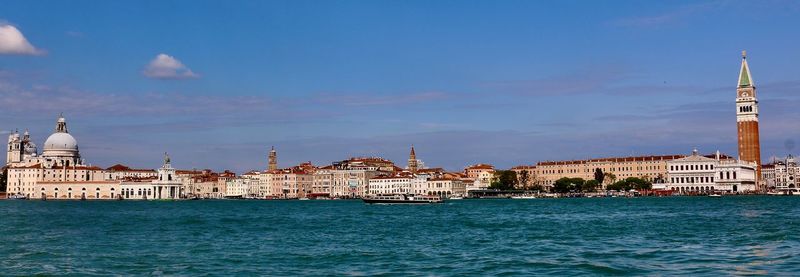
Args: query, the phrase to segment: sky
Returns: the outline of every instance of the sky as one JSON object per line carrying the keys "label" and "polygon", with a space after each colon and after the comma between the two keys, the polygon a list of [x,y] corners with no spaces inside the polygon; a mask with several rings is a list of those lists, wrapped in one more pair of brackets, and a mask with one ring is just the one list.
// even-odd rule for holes
{"label": "sky", "polygon": [[762,156],[765,160],[800,152],[795,145],[800,136],[800,50],[800,1],[301,1],[0,1],[0,7],[0,134],[27,129],[39,146],[53,131],[58,114],[63,113],[87,163],[104,167],[119,163],[138,168],[157,168],[168,151],[175,167],[244,170],[265,169],[270,146],[276,147],[280,167],[288,167],[307,160],[322,166],[354,156],[382,156],[404,166],[411,144],[427,166],[457,170],[474,163],[489,163],[502,168],[544,161],[639,155],[688,154],[696,147],[700,152],[736,154],[735,96],[742,51],[746,49],[759,100]]}

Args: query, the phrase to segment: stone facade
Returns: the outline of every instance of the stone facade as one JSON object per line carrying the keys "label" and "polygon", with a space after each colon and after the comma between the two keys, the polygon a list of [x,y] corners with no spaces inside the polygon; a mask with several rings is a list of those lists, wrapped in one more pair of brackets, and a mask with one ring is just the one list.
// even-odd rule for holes
{"label": "stone facade", "polygon": [[709,194],[718,192],[735,193],[750,193],[756,191],[756,163],[733,159],[718,153],[711,158],[709,157],[698,155],[696,149],[691,155],[683,158],[672,160],[667,163],[668,171],[668,181],[665,185],[665,189],[673,191],[680,194]]}

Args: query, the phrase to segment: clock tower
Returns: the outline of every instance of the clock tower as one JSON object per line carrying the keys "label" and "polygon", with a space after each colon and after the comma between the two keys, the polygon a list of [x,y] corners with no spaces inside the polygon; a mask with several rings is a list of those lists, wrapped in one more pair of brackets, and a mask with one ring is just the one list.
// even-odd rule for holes
{"label": "clock tower", "polygon": [[742,51],[742,60],[737,89],[737,96],[736,100],[737,118],[738,156],[740,160],[756,163],[757,168],[756,175],[756,184],[759,190],[762,189],[759,184],[761,177],[761,164],[759,134],[758,119],[758,102],[756,96],[756,90],[746,58],[746,52]]}

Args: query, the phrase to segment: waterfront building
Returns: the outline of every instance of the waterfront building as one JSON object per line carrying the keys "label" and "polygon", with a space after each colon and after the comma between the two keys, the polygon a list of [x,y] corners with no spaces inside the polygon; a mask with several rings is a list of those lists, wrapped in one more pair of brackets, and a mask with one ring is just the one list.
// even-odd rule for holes
{"label": "waterfront building", "polygon": [[483,190],[488,189],[494,177],[495,167],[489,164],[476,164],[467,167],[464,169],[464,173],[467,179],[472,180],[472,184],[467,190]]}
{"label": "waterfront building", "polygon": [[106,168],[104,172],[104,180],[122,180],[130,178],[137,178],[141,179],[146,178],[153,178],[157,177],[157,171],[152,169],[134,169],[124,165],[120,164],[116,164],[116,165]]}
{"label": "waterfront building", "polygon": [[291,168],[279,169],[265,172],[263,179],[265,182],[264,186],[269,188],[270,193],[269,197],[276,198],[292,199],[297,198],[303,198],[312,193],[312,187],[314,180],[314,171],[312,170],[313,166],[309,163],[305,163]]}
{"label": "waterfront building", "polygon": [[667,162],[676,159],[683,158],[683,155],[663,155],[657,156],[615,157],[582,160],[560,161],[547,161],[537,163],[534,170],[535,174],[531,177],[536,185],[540,185],[547,189],[551,188],[555,181],[563,177],[574,178],[581,178],[585,180],[589,180],[594,179],[594,175],[597,168],[607,175],[604,179],[603,188],[610,183],[630,177],[634,177],[641,178],[656,183],[663,182],[667,174]]}
{"label": "waterfront building", "polygon": [[763,184],[766,189],[773,192],[776,188],[776,176],[775,171],[776,161],[769,164],[765,164],[761,166],[761,178],[760,180]]}
{"label": "waterfront building", "polygon": [[251,184],[251,179],[241,177],[239,178],[235,178],[226,182],[225,198],[244,198],[248,197],[250,184]]}
{"label": "waterfront building", "polygon": [[153,194],[153,180],[158,177],[154,177],[152,178],[145,178],[141,179],[133,178],[129,178],[120,182],[120,193],[119,198],[126,200],[143,200],[154,199]]}
{"label": "waterfront building", "polygon": [[467,192],[466,188],[465,183],[458,179],[454,178],[435,178],[433,179],[428,179],[426,183],[426,188],[424,194],[431,195],[436,195],[444,197],[457,196],[464,196]]}
{"label": "waterfront building", "polygon": [[29,199],[57,199],[61,200],[65,199],[78,200],[110,200],[115,198],[119,188],[120,181],[40,181],[35,184],[35,191],[39,193],[30,194]]}
{"label": "waterfront building", "polygon": [[252,171],[242,174],[239,178],[246,179],[247,189],[245,196],[248,198],[264,198],[267,196],[266,191],[266,184],[262,182],[260,176],[264,173],[257,171]]}
{"label": "waterfront building", "polygon": [[[756,189],[756,164],[751,162],[734,159],[727,156],[723,155],[718,152],[711,157],[699,155],[697,150],[693,150],[692,155],[667,162],[668,172],[667,177],[668,182],[664,185],[664,189],[683,194],[708,193],[718,192],[741,193],[754,192]],[[654,185],[655,189],[661,188]]]}
{"label": "waterfront building", "polygon": [[[104,170],[98,167],[85,165],[81,158],[77,142],[68,131],[66,121],[63,116],[57,119],[55,132],[46,139],[42,155],[36,154],[36,148],[27,132],[20,139],[16,133],[9,136],[9,148],[14,151],[7,155],[8,160],[7,193],[23,195],[29,198],[55,197],[57,190],[59,199],[65,198],[76,199],[83,197],[91,199],[98,197],[110,197],[112,182],[104,183]],[[18,152],[18,147],[25,148],[22,152]],[[96,194],[99,188],[100,195]]]}
{"label": "waterfront building", "polygon": [[[760,177],[761,171],[761,163],[759,133],[758,110],[758,101],[756,97],[756,88],[747,61],[746,52],[742,51],[742,59],[737,89],[736,105],[737,109],[736,117],[737,121],[737,131],[739,159],[757,164],[757,177]],[[763,187],[758,189],[763,190]]]}
{"label": "waterfront building", "polygon": [[171,160],[168,154],[165,152],[164,163],[161,168],[158,169],[157,174],[157,179],[152,181],[153,189],[153,199],[175,199],[184,198],[186,192],[182,182],[178,178],[176,169],[171,166]]}
{"label": "waterfront building", "polygon": [[390,176],[377,176],[368,180],[369,184],[369,189],[368,194],[371,195],[405,194],[412,194],[412,177],[406,173],[402,175]]}
{"label": "waterfront building", "polygon": [[[464,171],[468,178],[473,179],[477,179],[484,178],[489,175],[492,175],[495,171],[494,165],[486,164],[474,164],[476,165],[471,165],[465,168]],[[482,181],[490,181],[491,177],[488,179]]]}
{"label": "waterfront building", "polygon": [[385,159],[374,157],[359,157],[336,162],[334,162],[330,165],[319,168],[313,175],[312,193],[317,196],[338,197],[353,198],[366,196],[369,192],[369,180],[377,176],[390,175],[403,170],[393,165],[391,161]]}
{"label": "waterfront building", "polygon": [[771,163],[762,166],[762,180],[768,190],[782,192],[787,192],[795,193],[800,192],[798,188],[797,178],[800,177],[800,167],[793,156],[789,155],[785,159],[779,160],[775,160]]}

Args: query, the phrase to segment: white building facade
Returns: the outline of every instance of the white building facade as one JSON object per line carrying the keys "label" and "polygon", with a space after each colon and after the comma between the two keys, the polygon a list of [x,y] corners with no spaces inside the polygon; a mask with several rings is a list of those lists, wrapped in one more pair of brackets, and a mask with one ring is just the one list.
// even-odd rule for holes
{"label": "white building facade", "polygon": [[756,191],[756,165],[748,162],[732,159],[720,159],[720,155],[718,151],[713,159],[698,154],[695,149],[691,156],[667,161],[667,168],[668,172],[667,181],[664,185],[664,189],[671,190],[676,193],[681,194],[709,194],[717,192],[734,193],[747,193]]}

